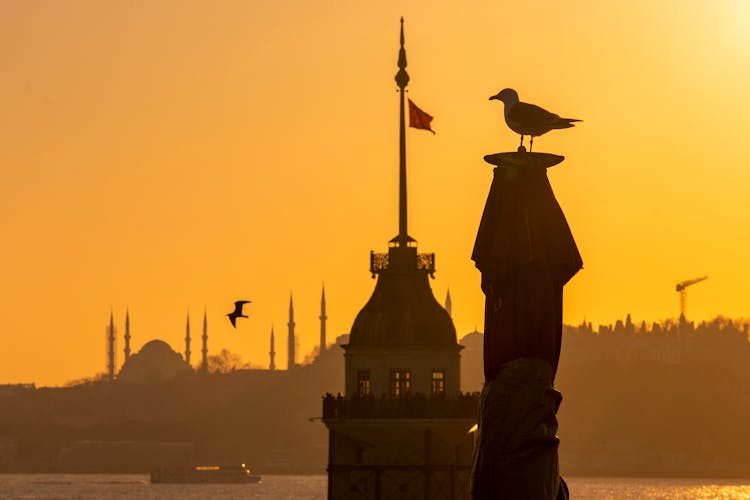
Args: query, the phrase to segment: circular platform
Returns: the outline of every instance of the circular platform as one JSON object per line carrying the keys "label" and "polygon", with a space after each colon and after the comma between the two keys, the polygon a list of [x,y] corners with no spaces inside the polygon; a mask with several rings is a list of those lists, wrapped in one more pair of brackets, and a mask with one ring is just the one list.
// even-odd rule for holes
{"label": "circular platform", "polygon": [[564,156],[556,155],[547,153],[527,152],[504,152],[484,156],[484,160],[492,165],[501,166],[524,167],[529,167],[548,168],[556,165],[560,163],[564,160]]}

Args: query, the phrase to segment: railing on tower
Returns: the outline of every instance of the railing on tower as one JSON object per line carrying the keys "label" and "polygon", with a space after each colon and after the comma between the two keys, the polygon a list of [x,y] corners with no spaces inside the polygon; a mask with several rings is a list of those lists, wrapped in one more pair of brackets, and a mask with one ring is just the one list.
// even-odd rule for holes
{"label": "railing on tower", "polygon": [[[376,253],[371,250],[370,259],[370,271],[374,279],[377,274],[386,271],[390,268],[389,263],[389,253]],[[420,253],[416,255],[416,270],[425,272],[434,278],[435,268],[435,253]]]}

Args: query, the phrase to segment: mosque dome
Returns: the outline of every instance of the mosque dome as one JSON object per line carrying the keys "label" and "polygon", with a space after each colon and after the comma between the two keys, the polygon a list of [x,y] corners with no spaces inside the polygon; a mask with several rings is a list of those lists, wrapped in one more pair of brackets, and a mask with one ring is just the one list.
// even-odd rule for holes
{"label": "mosque dome", "polygon": [[391,248],[389,254],[389,263],[388,268],[379,273],[378,281],[370,299],[357,316],[351,330],[349,346],[379,346],[388,347],[401,346],[457,348],[457,340],[455,328],[449,314],[437,301],[434,296],[428,280],[428,272],[418,268],[416,261],[416,248]]}
{"label": "mosque dome", "polygon": [[139,352],[131,356],[124,364],[118,376],[118,381],[129,383],[139,383],[168,380],[173,378],[182,373],[190,372],[192,368],[187,362],[164,341],[157,339],[150,341],[143,345]]}

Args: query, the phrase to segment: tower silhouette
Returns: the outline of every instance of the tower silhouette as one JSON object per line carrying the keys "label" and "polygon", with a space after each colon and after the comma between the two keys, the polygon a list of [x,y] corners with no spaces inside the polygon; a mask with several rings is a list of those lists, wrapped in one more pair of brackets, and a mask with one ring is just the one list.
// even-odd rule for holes
{"label": "tower silhouette", "polygon": [[450,293],[450,289],[448,289],[447,292],[445,302],[445,309],[448,313],[448,315],[452,317],[452,302]]}
{"label": "tower silhouette", "polygon": [[203,325],[202,346],[202,360],[201,369],[204,373],[208,371],[208,347],[207,340],[208,342],[207,325],[207,316],[205,308],[204,311]]}
{"label": "tower silhouette", "polygon": [[275,361],[275,346],[274,329],[272,324],[270,339],[270,350],[269,355],[270,357],[269,370],[276,370]]}
{"label": "tower silhouette", "polygon": [[185,349],[185,359],[186,363],[190,364],[191,360],[191,353],[190,346],[191,342],[190,329],[190,323],[189,312],[187,313],[186,324]]}
{"label": "tower silhouette", "polygon": [[320,321],[320,343],[319,354],[322,355],[326,348],[326,319],[327,321],[326,307],[325,288],[323,284],[322,290],[321,303],[321,313],[319,317]]}
{"label": "tower silhouette", "polygon": [[124,339],[125,343],[124,348],[124,357],[125,357],[124,361],[127,362],[130,357],[131,351],[130,345],[130,341],[131,337],[130,332],[129,308],[126,308],[125,331]]}
{"label": "tower silhouette", "polygon": [[110,382],[114,381],[115,376],[116,358],[115,344],[116,338],[116,330],[114,324],[113,313],[111,310],[110,317],[110,322],[107,328],[106,338],[107,354],[107,377]]}
{"label": "tower silhouette", "polygon": [[415,239],[408,234],[407,210],[405,94],[409,80],[404,42],[403,19],[401,19],[400,44],[396,81],[400,96],[399,135],[399,233],[389,241],[387,254],[370,252],[370,273],[377,281],[371,296],[355,318],[345,350],[345,397],[324,397],[323,420],[329,431],[328,499],[350,498],[353,491],[374,498],[397,496],[401,498],[464,498],[467,487],[473,448],[473,437],[467,432],[476,419],[477,399],[459,398],[460,378],[460,350],[451,316],[435,298],[429,282],[435,271],[435,254],[418,254]]}
{"label": "tower silhouette", "polygon": [[290,292],[289,318],[288,325],[288,365],[287,369],[290,370],[295,367],[295,326],[294,317],[293,298]]}

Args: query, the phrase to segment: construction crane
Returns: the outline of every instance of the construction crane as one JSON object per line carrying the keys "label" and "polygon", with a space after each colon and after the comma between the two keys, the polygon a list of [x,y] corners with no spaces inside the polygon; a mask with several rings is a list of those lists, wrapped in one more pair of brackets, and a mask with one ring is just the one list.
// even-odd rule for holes
{"label": "construction crane", "polygon": [[676,284],[675,290],[680,293],[680,303],[681,313],[680,318],[685,320],[686,316],[686,309],[687,293],[686,288],[707,279],[707,275],[702,277],[696,278],[684,281]]}

